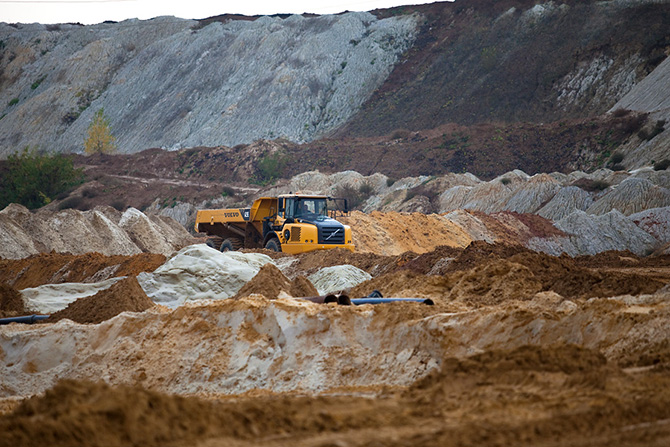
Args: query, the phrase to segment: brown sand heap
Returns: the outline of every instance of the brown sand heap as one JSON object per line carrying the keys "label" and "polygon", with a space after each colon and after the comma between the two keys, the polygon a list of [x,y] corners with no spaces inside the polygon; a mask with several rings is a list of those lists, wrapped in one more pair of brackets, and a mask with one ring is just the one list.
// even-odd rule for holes
{"label": "brown sand heap", "polygon": [[[557,257],[535,252],[520,246],[511,245],[489,244],[479,241],[471,244],[442,269],[443,275],[425,275],[426,265],[418,258],[406,264],[404,270],[379,276],[357,286],[349,294],[354,297],[365,296],[376,288],[386,297],[428,297],[462,301],[472,305],[486,305],[497,304],[510,299],[523,300],[531,299],[538,292],[553,291],[568,299],[614,296],[628,294],[652,294],[667,282],[643,272],[636,271],[628,272],[610,268],[600,269],[582,267],[578,262],[566,255]],[[409,269],[415,266],[418,272]]]}
{"label": "brown sand heap", "polygon": [[142,312],[155,306],[145,293],[134,276],[130,276],[117,282],[109,288],[101,291],[92,296],[81,298],[70,304],[64,309],[55,313],[48,318],[47,322],[54,322],[63,319],[68,319],[80,323],[88,323],[97,324],[109,319],[123,312]]}
{"label": "brown sand heap", "polygon": [[472,241],[471,237],[457,224],[439,215],[433,214],[388,212],[384,213],[374,211],[368,215],[354,210],[349,217],[337,218],[344,223],[352,227],[354,241],[357,252],[370,252],[382,255],[398,255],[408,251],[419,253],[426,253],[441,245],[456,247],[465,247]]}
{"label": "brown sand heap", "polygon": [[184,440],[196,436],[223,434],[233,427],[241,434],[244,430],[242,422],[235,419],[236,414],[221,414],[214,403],[200,399],[171,396],[130,386],[120,386],[113,388],[103,383],[81,382],[64,379],[42,396],[30,398],[21,404],[10,416],[0,419],[0,446],[72,446],[76,445],[97,446],[153,446],[164,445],[166,441]]}
{"label": "brown sand heap", "polygon": [[29,312],[25,309],[23,300],[20,293],[13,287],[8,284],[0,282],[0,318],[13,317],[27,315]]}
{"label": "brown sand heap", "polygon": [[311,283],[308,279],[301,275],[297,277],[292,281],[287,278],[273,263],[266,263],[260,270],[248,283],[243,286],[233,298],[237,299],[255,294],[262,295],[270,299],[277,299],[282,293],[295,297],[306,297],[318,295],[318,291]]}
{"label": "brown sand heap", "polygon": [[108,256],[93,252],[80,255],[64,254],[52,252],[33,255],[27,258],[19,259],[0,259],[0,282],[6,282],[19,290],[31,287],[36,287],[46,284],[57,284],[69,282],[99,282],[113,277],[128,276],[134,276],[141,272],[151,272],[164,263],[167,258],[161,254],[143,253],[129,256],[119,255]]}
{"label": "brown sand heap", "polygon": [[437,447],[461,445],[495,446],[508,445],[586,445],[600,447],[615,445],[667,446],[670,439],[670,376],[664,367],[626,373],[597,351],[569,344],[558,343],[545,346],[522,346],[510,349],[491,349],[466,358],[447,357],[441,360],[442,367],[405,389],[372,389],[381,398],[369,399],[353,388],[339,395],[323,396],[246,394],[231,400],[168,395],[134,386],[63,380],[44,394],[27,399],[11,414],[0,418],[0,447],[86,446],[224,446],[296,445],[315,446],[372,445]]}
{"label": "brown sand heap", "polygon": [[[327,250],[317,250],[292,256],[291,258],[295,260],[288,268],[282,270],[288,277],[292,277],[298,273],[307,276],[325,267],[329,267],[339,265],[352,265],[365,271],[373,275],[381,274],[394,269],[400,261],[398,256],[387,256],[370,253],[352,252],[342,248],[336,248]],[[413,258],[417,255],[407,252],[399,256],[403,258]]]}

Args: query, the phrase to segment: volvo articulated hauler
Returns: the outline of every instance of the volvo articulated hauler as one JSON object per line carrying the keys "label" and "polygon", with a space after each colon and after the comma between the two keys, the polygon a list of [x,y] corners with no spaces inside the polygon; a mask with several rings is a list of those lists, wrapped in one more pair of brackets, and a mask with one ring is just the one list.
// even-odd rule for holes
{"label": "volvo articulated hauler", "polygon": [[354,252],[351,228],[335,220],[338,213],[344,215],[348,214],[347,200],[318,195],[310,195],[297,193],[257,199],[250,208],[236,209],[201,210],[197,212],[195,227],[196,232],[205,233],[209,236],[206,244],[221,251],[237,250],[241,248],[262,248],[294,254],[323,249],[344,248]]}

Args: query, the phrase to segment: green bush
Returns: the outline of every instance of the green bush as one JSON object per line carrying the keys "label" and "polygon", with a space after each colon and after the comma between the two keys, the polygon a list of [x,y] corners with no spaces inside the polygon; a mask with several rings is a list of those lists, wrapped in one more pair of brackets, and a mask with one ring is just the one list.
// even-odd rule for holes
{"label": "green bush", "polygon": [[638,136],[640,139],[649,141],[665,130],[665,126],[666,122],[665,120],[658,120],[655,124],[650,133],[643,129],[638,132]]}
{"label": "green bush", "polygon": [[70,208],[73,209],[77,209],[83,211],[88,209],[84,205],[84,201],[83,197],[79,196],[73,196],[66,199],[59,204],[58,209],[61,210]]}
{"label": "green bush", "polygon": [[90,188],[88,188],[82,191],[82,193],[83,197],[88,198],[94,198],[99,195],[97,190]]}
{"label": "green bush", "polygon": [[669,159],[665,159],[658,162],[654,163],[654,170],[658,171],[662,170],[666,170],[669,166],[670,168],[670,161]]}
{"label": "green bush", "polygon": [[368,180],[360,185],[359,190],[360,194],[365,197],[366,200],[371,196],[374,191],[374,187]]}
{"label": "green bush", "polygon": [[406,139],[407,139],[411,136],[411,132],[409,130],[405,129],[396,129],[391,135],[391,140]]}
{"label": "green bush", "polygon": [[[358,188],[351,185],[341,185],[335,190],[334,197],[347,199],[349,209],[352,210],[357,208],[361,206],[371,195],[361,192],[362,185]],[[362,188],[365,190],[368,188]]]}
{"label": "green bush", "polygon": [[49,203],[59,194],[82,182],[83,178],[82,170],[74,168],[71,157],[55,154],[51,155],[43,154],[38,154],[26,148],[22,153],[10,155],[3,165],[3,171],[0,175],[0,210],[12,203],[19,203],[30,209],[39,208]]}
{"label": "green bush", "polygon": [[286,164],[286,160],[284,156],[278,152],[273,153],[275,154],[268,154],[259,160],[256,165],[256,175],[255,182],[262,185],[268,184],[281,177],[282,172]]}
{"label": "green bush", "polygon": [[12,106],[18,104],[19,100],[19,98],[14,98],[9,101],[8,106]]}
{"label": "green bush", "polygon": [[431,203],[435,201],[439,195],[437,191],[430,186],[426,186],[425,183],[409,189],[408,188],[406,196],[404,201],[406,202],[412,199],[417,196],[423,196],[427,198]]}
{"label": "green bush", "polygon": [[128,207],[123,199],[118,199],[109,204],[114,208],[119,211],[123,211]]}
{"label": "green bush", "polygon": [[624,157],[624,154],[620,152],[614,152],[611,156],[609,160],[609,161],[611,165],[615,165],[619,164],[623,161]]}
{"label": "green bush", "polygon": [[612,112],[613,116],[619,118],[624,117],[630,114],[631,112],[630,110],[622,108],[618,108]]}
{"label": "green bush", "polygon": [[38,79],[32,84],[31,85],[31,89],[33,90],[37,89],[42,82],[46,79],[46,76],[43,76]]}
{"label": "green bush", "polygon": [[222,194],[221,192],[222,197],[232,197],[236,195],[236,190],[233,188],[229,186],[226,186],[222,187]]}
{"label": "green bush", "polygon": [[593,180],[586,178],[581,178],[571,184],[574,186],[580,187],[582,189],[589,192],[595,192],[604,190],[610,186],[606,181],[602,180]]}

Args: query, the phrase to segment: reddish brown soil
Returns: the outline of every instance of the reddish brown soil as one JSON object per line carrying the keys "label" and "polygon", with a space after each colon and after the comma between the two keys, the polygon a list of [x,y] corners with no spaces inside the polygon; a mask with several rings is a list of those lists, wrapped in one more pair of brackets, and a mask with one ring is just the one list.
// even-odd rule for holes
{"label": "reddish brown soil", "polygon": [[111,318],[123,312],[141,312],[156,306],[145,294],[134,275],[117,282],[107,289],[99,291],[95,295],[78,299],[64,309],[53,314],[48,318],[46,322],[55,322],[64,319],[68,319],[80,323],[87,323],[96,324]]}
{"label": "reddish brown soil", "polygon": [[[629,266],[629,260],[625,258],[617,264],[612,260],[600,269],[596,260],[591,260],[589,269],[566,255],[557,257],[535,252],[517,245],[491,244],[477,240],[432,275],[425,276],[431,264],[429,258],[437,259],[441,250],[418,257],[404,265],[400,272],[385,273],[357,286],[350,291],[351,297],[365,296],[375,289],[388,297],[400,294],[406,296],[413,292],[418,295],[462,301],[472,305],[494,305],[510,299],[525,300],[542,291],[553,291],[568,299],[652,293],[670,282],[670,259],[657,258],[653,262],[659,267],[647,270]],[[455,254],[450,252],[443,253],[449,255]],[[581,264],[588,262],[582,259]]]}
{"label": "reddish brown soil", "polygon": [[20,316],[27,314],[22,297],[18,291],[13,287],[5,283],[0,282],[0,318]]}
{"label": "reddish brown soil", "polygon": [[626,372],[608,363],[600,353],[570,345],[523,347],[509,351],[488,351],[466,359],[443,358],[442,368],[407,389],[385,388],[373,399],[355,394],[315,397],[284,395],[239,396],[234,399],[202,399],[161,394],[137,387],[117,386],[63,380],[44,395],[27,399],[11,414],[0,418],[0,446],[118,446],[122,445],[203,447],[208,446],[427,446],[564,446],[573,445],[606,446],[662,446],[670,443],[670,372],[662,367],[634,372]]}
{"label": "reddish brown soil", "polygon": [[[84,168],[87,182],[70,195],[77,197],[76,209],[92,209],[98,205],[110,205],[122,210],[129,205],[143,210],[158,198],[162,207],[174,206],[178,201],[196,203],[220,197],[224,193],[241,206],[249,206],[260,186],[249,182],[252,177],[259,183],[267,182],[258,169],[258,151],[264,154],[280,153],[281,165],[276,177],[288,178],[308,170],[330,173],[352,170],[368,175],[378,172],[393,178],[423,175],[438,175],[450,172],[470,172],[483,179],[489,179],[514,169],[520,169],[530,174],[555,171],[566,172],[577,169],[590,170],[604,166],[606,156],[581,159],[575,148],[601,154],[611,151],[637,131],[628,129],[627,117],[602,117],[542,124],[481,124],[470,126],[444,124],[432,129],[424,129],[413,132],[395,132],[373,137],[343,137],[323,139],[300,145],[283,140],[258,142],[248,146],[200,148],[171,151],[150,149],[134,154],[75,156],[75,165]],[[57,200],[51,207],[59,206]]]}
{"label": "reddish brown soil", "polygon": [[233,298],[237,299],[255,294],[259,294],[271,299],[277,299],[282,291],[287,294],[294,297],[305,297],[318,295],[317,289],[303,276],[297,277],[294,281],[290,281],[274,264],[268,263],[263,266],[254,278],[243,286]]}
{"label": "reddish brown soil", "polygon": [[[417,273],[428,274],[435,266],[437,262],[444,258],[453,259],[462,255],[463,250],[456,248],[445,246],[441,246],[428,253],[422,254],[402,264],[399,268],[402,270],[409,270]],[[439,273],[444,273],[441,268]],[[448,264],[444,266],[446,270]]]}
{"label": "reddish brown soil", "polygon": [[100,281],[114,277],[136,275],[141,272],[151,272],[164,263],[167,258],[163,255],[146,253],[130,256],[106,256],[99,253],[89,253],[82,255],[61,254],[52,252],[35,255],[19,260],[12,260],[0,259],[0,282],[6,282],[19,290],[24,288],[35,287],[46,284],[55,284],[69,282],[93,282]]}

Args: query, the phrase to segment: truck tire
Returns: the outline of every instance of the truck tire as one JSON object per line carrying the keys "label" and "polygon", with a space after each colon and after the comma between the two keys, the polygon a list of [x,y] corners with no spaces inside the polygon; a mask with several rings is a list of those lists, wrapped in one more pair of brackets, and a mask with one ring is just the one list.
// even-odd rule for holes
{"label": "truck tire", "polygon": [[206,245],[216,250],[220,249],[223,238],[222,238],[218,236],[213,236],[206,239]]}
{"label": "truck tire", "polygon": [[221,252],[230,251],[236,251],[242,248],[243,244],[240,238],[233,237],[225,239],[222,243],[220,250]]}
{"label": "truck tire", "polygon": [[276,252],[281,252],[281,246],[277,238],[272,238],[265,244],[265,248]]}

